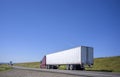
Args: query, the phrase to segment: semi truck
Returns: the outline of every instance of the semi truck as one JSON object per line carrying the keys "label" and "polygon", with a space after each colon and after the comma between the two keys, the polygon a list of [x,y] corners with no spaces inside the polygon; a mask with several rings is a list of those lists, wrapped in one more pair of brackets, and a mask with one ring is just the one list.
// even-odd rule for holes
{"label": "semi truck", "polygon": [[93,48],[93,47],[84,46],[81,46],[77,47],[65,50],[50,54],[44,56],[41,62],[40,67],[41,68],[52,69],[56,69],[60,66],[62,65],[66,65],[66,69],[69,70],[81,70],[79,69],[83,70],[85,69],[85,65],[87,65],[91,67],[94,63]]}

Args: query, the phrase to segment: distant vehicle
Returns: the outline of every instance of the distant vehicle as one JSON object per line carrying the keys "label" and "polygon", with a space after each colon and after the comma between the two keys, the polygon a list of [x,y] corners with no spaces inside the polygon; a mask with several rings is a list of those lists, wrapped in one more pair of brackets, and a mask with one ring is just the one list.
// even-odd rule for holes
{"label": "distant vehicle", "polygon": [[10,65],[13,66],[13,62],[11,61],[10,60]]}
{"label": "distant vehicle", "polygon": [[56,69],[61,65],[66,65],[66,69],[69,70],[81,70],[79,69],[83,70],[85,68],[85,64],[86,65],[90,66],[93,65],[94,61],[93,54],[93,49],[94,48],[85,46],[82,46],[78,47],[62,51],[50,54],[49,54],[45,56],[44,57],[42,60],[41,65],[40,63],[40,68],[52,69]]}

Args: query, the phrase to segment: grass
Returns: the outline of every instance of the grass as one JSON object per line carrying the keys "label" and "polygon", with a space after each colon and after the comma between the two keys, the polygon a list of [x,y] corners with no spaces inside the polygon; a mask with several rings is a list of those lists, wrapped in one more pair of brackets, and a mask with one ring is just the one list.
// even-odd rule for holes
{"label": "grass", "polygon": [[58,69],[62,70],[66,70],[66,65],[61,65]]}
{"label": "grass", "polygon": [[4,71],[12,69],[12,67],[11,67],[6,64],[2,64],[1,66],[0,64],[0,71]]}
{"label": "grass", "polygon": [[114,57],[110,57],[98,58],[94,59],[94,64],[92,68],[86,68],[86,70],[91,71],[99,71],[112,72],[120,72],[120,56],[116,56]]}
{"label": "grass", "polygon": [[32,68],[40,68],[40,62],[30,62],[26,63],[17,63],[13,65],[20,66]]}
{"label": "grass", "polygon": [[[100,58],[95,58],[94,60],[94,64],[92,68],[86,67],[85,70],[90,71],[98,71],[111,72],[120,72],[120,56],[116,56],[112,57],[108,57]],[[32,62],[30,63],[22,63],[16,64],[14,65],[27,67],[34,68],[39,68],[40,67],[40,63],[38,62]],[[64,70],[66,69],[66,66],[64,65],[62,65],[58,68]]]}

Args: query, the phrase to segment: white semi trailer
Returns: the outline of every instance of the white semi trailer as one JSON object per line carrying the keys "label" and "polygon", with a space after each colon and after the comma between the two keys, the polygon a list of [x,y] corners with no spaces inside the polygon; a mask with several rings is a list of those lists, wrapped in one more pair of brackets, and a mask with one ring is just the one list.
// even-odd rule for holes
{"label": "white semi trailer", "polygon": [[41,64],[40,67],[43,68],[51,69],[56,68],[61,65],[66,65],[66,69],[69,70],[71,70],[84,69],[84,65],[88,65],[89,66],[93,65],[94,61],[93,54],[93,49],[94,48],[85,46],[81,46],[79,47],[78,47],[62,51],[46,55],[43,59]]}

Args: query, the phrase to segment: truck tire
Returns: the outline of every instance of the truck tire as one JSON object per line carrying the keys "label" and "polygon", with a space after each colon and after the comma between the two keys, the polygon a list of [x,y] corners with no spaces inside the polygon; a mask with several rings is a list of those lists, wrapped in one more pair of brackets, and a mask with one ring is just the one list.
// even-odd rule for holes
{"label": "truck tire", "polygon": [[51,66],[47,65],[47,69],[50,69],[50,67]]}
{"label": "truck tire", "polygon": [[66,70],[70,70],[70,65],[66,65]]}
{"label": "truck tire", "polygon": [[74,65],[70,65],[70,70],[74,70]]}
{"label": "truck tire", "polygon": [[85,70],[84,64],[81,65],[81,70]]}

